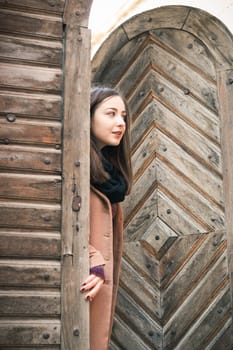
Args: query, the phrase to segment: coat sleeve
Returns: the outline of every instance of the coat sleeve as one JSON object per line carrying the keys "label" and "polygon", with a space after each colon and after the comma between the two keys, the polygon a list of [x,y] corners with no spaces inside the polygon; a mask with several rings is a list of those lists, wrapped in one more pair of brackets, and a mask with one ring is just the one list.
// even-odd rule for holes
{"label": "coat sleeve", "polygon": [[106,200],[104,199],[102,194],[95,189],[91,187],[90,208],[90,225],[89,248],[89,262],[90,268],[97,266],[107,264],[102,251],[99,247],[103,244],[99,244],[103,241],[102,220],[103,214],[108,208],[108,202],[106,205]]}
{"label": "coat sleeve", "polygon": [[95,267],[93,266],[105,265],[105,261],[101,253],[93,247],[93,246],[89,244],[89,258],[90,268]]}

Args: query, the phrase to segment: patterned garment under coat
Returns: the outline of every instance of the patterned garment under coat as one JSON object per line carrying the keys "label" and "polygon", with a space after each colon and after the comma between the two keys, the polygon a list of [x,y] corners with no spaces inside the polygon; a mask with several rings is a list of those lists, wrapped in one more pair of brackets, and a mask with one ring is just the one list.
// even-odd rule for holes
{"label": "patterned garment under coat", "polygon": [[110,202],[105,195],[94,188],[91,188],[90,199],[90,232],[89,245],[90,267],[101,265],[104,265],[105,275],[105,282],[97,295],[90,304],[90,350],[108,350],[116,301],[119,280],[120,266],[122,254],[123,236],[123,217],[121,203],[116,204],[114,219],[112,216],[112,207]]}

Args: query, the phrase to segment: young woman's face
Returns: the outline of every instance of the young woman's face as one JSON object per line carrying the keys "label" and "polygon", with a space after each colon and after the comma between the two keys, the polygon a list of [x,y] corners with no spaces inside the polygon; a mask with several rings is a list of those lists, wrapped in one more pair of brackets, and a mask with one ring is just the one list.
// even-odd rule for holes
{"label": "young woman's face", "polygon": [[126,121],[125,123],[126,115],[126,110],[124,102],[120,96],[111,96],[102,101],[97,107],[92,118],[91,123],[92,133],[96,140],[97,147],[100,149],[106,146],[118,146],[125,132],[126,126]]}

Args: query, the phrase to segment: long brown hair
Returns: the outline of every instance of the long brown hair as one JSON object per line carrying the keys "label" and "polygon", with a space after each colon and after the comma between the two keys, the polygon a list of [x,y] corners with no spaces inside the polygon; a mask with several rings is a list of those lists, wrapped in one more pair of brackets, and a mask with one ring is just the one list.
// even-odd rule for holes
{"label": "long brown hair", "polygon": [[[113,88],[97,86],[92,88],[91,92],[90,103],[90,115],[92,119],[96,109],[100,103],[104,100],[109,97],[116,96],[120,96],[124,102],[126,109],[127,114],[126,119],[126,129],[124,134],[119,145],[117,146],[108,146],[104,147],[101,151],[105,158],[109,160],[122,174],[125,180],[127,187],[126,195],[130,192],[132,185],[132,172],[130,152],[130,127],[129,112],[127,104],[125,100],[119,92]],[[91,133],[90,161],[90,172],[91,184],[102,183],[106,181],[109,177],[108,173],[104,170],[103,165],[101,159],[101,155],[96,145],[95,139]]]}

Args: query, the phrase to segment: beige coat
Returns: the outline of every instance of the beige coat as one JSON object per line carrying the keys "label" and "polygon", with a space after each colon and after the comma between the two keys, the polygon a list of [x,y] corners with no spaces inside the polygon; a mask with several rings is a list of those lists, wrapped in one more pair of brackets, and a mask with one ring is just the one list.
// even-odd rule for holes
{"label": "beige coat", "polygon": [[117,211],[113,221],[112,218],[112,214],[111,205],[108,199],[100,192],[93,188],[91,188],[90,209],[90,237],[89,241],[90,245],[90,266],[92,267],[104,264],[105,274],[105,282],[98,294],[90,304],[90,350],[108,350],[109,346],[109,341],[111,334],[112,325],[119,281],[120,266],[122,254],[123,230],[123,218],[121,205],[117,203]]}

